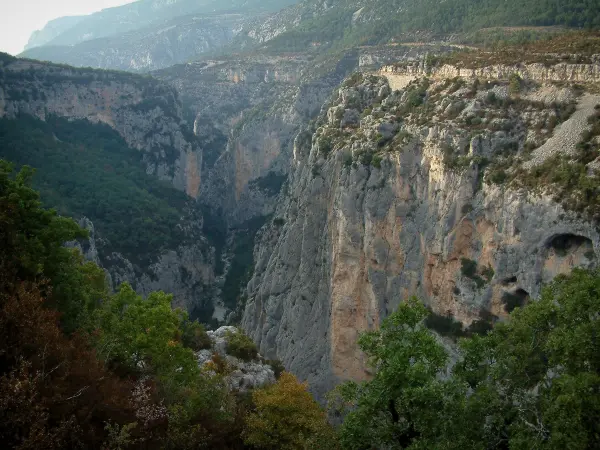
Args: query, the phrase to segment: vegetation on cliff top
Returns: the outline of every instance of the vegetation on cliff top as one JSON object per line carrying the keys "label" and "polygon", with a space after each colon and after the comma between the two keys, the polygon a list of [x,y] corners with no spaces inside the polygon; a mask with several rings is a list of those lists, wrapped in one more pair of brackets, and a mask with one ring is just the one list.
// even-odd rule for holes
{"label": "vegetation on cliff top", "polygon": [[576,32],[564,32],[541,37],[530,42],[504,45],[493,44],[492,48],[475,50],[470,49],[454,52],[439,58],[435,58],[432,62],[438,65],[445,64],[468,68],[477,68],[500,64],[509,65],[517,65],[533,63],[541,63],[548,65],[561,63],[582,64],[595,62],[600,62],[593,59],[598,54],[600,46],[600,31],[578,31]]}
{"label": "vegetation on cliff top", "polygon": [[558,2],[553,0],[499,1],[449,0],[442,2],[435,0],[381,0],[367,3],[361,13],[356,12],[363,6],[352,0],[344,0],[326,8],[316,15],[312,12],[322,6],[315,1],[299,5],[300,13],[305,12],[304,18],[288,30],[267,43],[267,48],[274,50],[301,51],[311,47],[322,51],[322,47],[335,49],[384,43],[394,40],[415,40],[415,33],[444,34],[473,31],[488,27],[511,26],[551,26],[558,25],[580,28],[600,28],[600,4],[592,0],[573,0]]}

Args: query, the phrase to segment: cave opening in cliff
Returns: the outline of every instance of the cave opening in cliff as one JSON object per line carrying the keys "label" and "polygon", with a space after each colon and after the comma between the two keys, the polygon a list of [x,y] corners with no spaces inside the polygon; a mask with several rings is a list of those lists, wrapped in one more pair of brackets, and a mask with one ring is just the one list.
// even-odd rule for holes
{"label": "cave opening in cliff", "polygon": [[519,288],[512,292],[504,292],[502,299],[504,306],[506,312],[511,313],[515,308],[524,306],[528,301],[530,297],[528,292],[521,288]]}
{"label": "cave opening in cliff", "polygon": [[557,256],[564,257],[573,252],[577,249],[583,246],[593,248],[593,245],[590,239],[583,236],[572,234],[560,234],[552,237],[547,244],[547,249],[552,250]]}

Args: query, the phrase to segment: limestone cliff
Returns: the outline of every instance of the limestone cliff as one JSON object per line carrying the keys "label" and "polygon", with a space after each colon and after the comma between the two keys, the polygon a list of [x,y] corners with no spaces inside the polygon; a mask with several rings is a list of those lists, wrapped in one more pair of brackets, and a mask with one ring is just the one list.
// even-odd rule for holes
{"label": "limestone cliff", "polygon": [[29,60],[7,58],[0,62],[0,117],[14,117],[20,114],[29,114],[44,120],[47,115],[52,114],[74,119],[86,119],[95,123],[105,123],[117,131],[125,140],[129,146],[143,152],[148,173],[154,174],[161,179],[170,181],[178,189],[186,192],[191,198],[198,195],[199,175],[202,157],[192,132],[192,124],[186,122],[182,106],[177,93],[173,88],[148,77],[142,77],[119,72],[107,72],[81,69]]}
{"label": "limestone cliff", "polygon": [[499,79],[508,80],[510,76],[515,74],[525,79],[541,82],[569,82],[574,83],[579,82],[588,83],[600,81],[600,55],[596,55],[593,63],[583,64],[574,64],[566,63],[548,64],[538,63],[511,65],[497,64],[480,67],[461,67],[449,64],[436,67],[426,67],[423,61],[413,65],[404,64],[400,65],[387,65],[380,68],[379,73],[387,78],[392,88],[401,89],[414,80],[421,77],[428,77],[432,79],[441,80],[457,77],[494,80]]}
{"label": "limestone cliff", "polygon": [[[203,218],[195,202],[201,183],[202,147],[193,134],[192,121],[187,121],[177,92],[171,87],[154,79],[123,73],[81,69],[13,58],[6,56],[0,57],[0,117],[11,119],[27,114],[45,120],[52,115],[73,119],[86,119],[93,123],[106,124],[118,133],[130,148],[138,150],[143,156],[140,160],[147,173],[172,184],[177,189],[185,192],[190,197],[177,225],[183,240],[175,244],[154,249],[150,259],[145,259],[143,263],[119,252],[119,242],[107,242],[100,230],[95,230],[92,223],[79,217],[91,233],[91,241],[80,243],[86,257],[99,263],[107,272],[112,288],[127,280],[142,295],[158,289],[174,294],[174,304],[185,307],[195,315],[207,315],[211,320],[215,257],[213,249],[203,234]],[[131,229],[131,235],[142,234],[140,230]],[[0,158],[6,153],[0,147]]]}
{"label": "limestone cliff", "polygon": [[[365,378],[364,360],[355,343],[360,332],[374,327],[408,295],[419,295],[437,314],[451,315],[466,325],[478,320],[502,320],[515,300],[521,304],[538,295],[542,284],[576,266],[595,266],[600,253],[600,232],[596,221],[574,211],[567,202],[557,202],[556,185],[541,185],[531,190],[517,180],[531,176],[525,161],[536,161],[536,148],[550,147],[554,156],[568,158],[559,145],[550,145],[566,135],[581,140],[599,97],[591,86],[587,95],[576,88],[544,82],[522,81],[519,94],[512,93],[507,81],[457,78],[434,81],[421,77],[393,92],[385,77],[353,75],[324,107],[315,125],[296,136],[287,196],[282,196],[274,215],[279,219],[262,231],[255,253],[255,273],[248,286],[243,328],[255,339],[264,355],[281,359],[286,368],[308,382],[319,396],[340,380]],[[600,186],[591,161],[588,166],[590,182]],[[600,144],[596,136],[589,141],[597,148]]]}

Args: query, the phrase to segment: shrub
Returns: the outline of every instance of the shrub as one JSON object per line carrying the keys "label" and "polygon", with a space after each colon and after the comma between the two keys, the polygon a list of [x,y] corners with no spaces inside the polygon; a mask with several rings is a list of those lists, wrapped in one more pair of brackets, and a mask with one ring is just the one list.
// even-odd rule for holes
{"label": "shrub", "polygon": [[[477,288],[480,288],[484,286],[486,282],[477,273],[477,263],[474,261],[467,258],[461,258],[461,271],[462,275],[473,280],[476,284]],[[493,268],[492,272],[491,276],[493,276]]]}
{"label": "shrub", "polygon": [[372,166],[373,166],[379,169],[380,167],[381,169],[381,163],[382,159],[381,155],[377,154],[374,154],[371,161]]}
{"label": "shrub", "polygon": [[521,84],[522,80],[520,76],[516,73],[513,73],[509,78],[509,91],[510,95],[519,95],[521,91]]}
{"label": "shrub", "polygon": [[343,159],[343,166],[345,167],[349,167],[351,166],[353,161],[352,156],[353,155],[349,152],[348,152],[344,154]]}
{"label": "shrub", "polygon": [[245,361],[250,361],[256,358],[258,354],[258,350],[255,343],[241,330],[239,329],[235,332],[227,331],[226,338],[226,350],[229,355],[236,357]]}
{"label": "shrub", "polygon": [[284,225],[285,223],[285,219],[278,217],[273,220],[273,224],[278,227],[280,227]]}
{"label": "shrub", "polygon": [[196,321],[187,321],[182,324],[183,333],[182,331],[182,342],[184,346],[196,351],[204,349],[210,349],[212,346],[212,342],[203,325]]}
{"label": "shrub", "polygon": [[291,373],[284,372],[275,384],[255,390],[251,395],[256,409],[246,415],[243,435],[245,443],[252,448],[261,449],[319,449],[324,448],[334,450],[338,448],[336,433],[332,426],[328,423],[326,414],[308,392],[308,384],[299,382]]}
{"label": "shrub", "polygon": [[476,274],[477,270],[477,263],[473,260],[466,258],[461,258],[461,273],[465,276],[469,278],[473,278]]}
{"label": "shrub", "polygon": [[332,142],[330,137],[326,136],[323,136],[319,138],[318,143],[319,151],[322,155],[327,156],[331,151],[333,147],[332,146]]}
{"label": "shrub", "polygon": [[352,87],[356,86],[362,82],[363,80],[363,74],[359,72],[355,72],[348,78],[344,81],[343,86],[346,87]]}
{"label": "shrub", "polygon": [[489,283],[492,279],[495,273],[492,267],[488,265],[489,266],[485,267],[482,271],[482,274]]}
{"label": "shrub", "polygon": [[469,336],[474,334],[481,335],[485,335],[494,328],[491,320],[481,319],[472,322],[472,324],[468,327],[466,331]]}
{"label": "shrub", "polygon": [[265,362],[269,365],[270,365],[273,370],[276,379],[278,379],[285,370],[285,368],[282,363],[279,359],[275,359],[271,360],[266,360]]}
{"label": "shrub", "polygon": [[515,308],[524,306],[524,297],[516,294],[515,293],[505,292],[502,297],[502,301],[504,305],[505,312],[511,313]]}
{"label": "shrub", "polygon": [[430,313],[424,321],[425,326],[430,329],[435,331],[441,335],[451,337],[459,337],[464,335],[463,324],[456,320],[453,316],[449,314],[445,316],[430,311]]}

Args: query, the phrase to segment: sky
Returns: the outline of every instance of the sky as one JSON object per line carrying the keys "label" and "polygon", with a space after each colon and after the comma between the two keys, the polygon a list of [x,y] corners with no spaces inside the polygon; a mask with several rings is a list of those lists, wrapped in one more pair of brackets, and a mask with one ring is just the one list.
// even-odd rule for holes
{"label": "sky", "polygon": [[50,20],[64,16],[88,14],[110,7],[130,3],[134,0],[0,0],[0,51],[16,55],[22,51],[32,32],[42,28]]}

